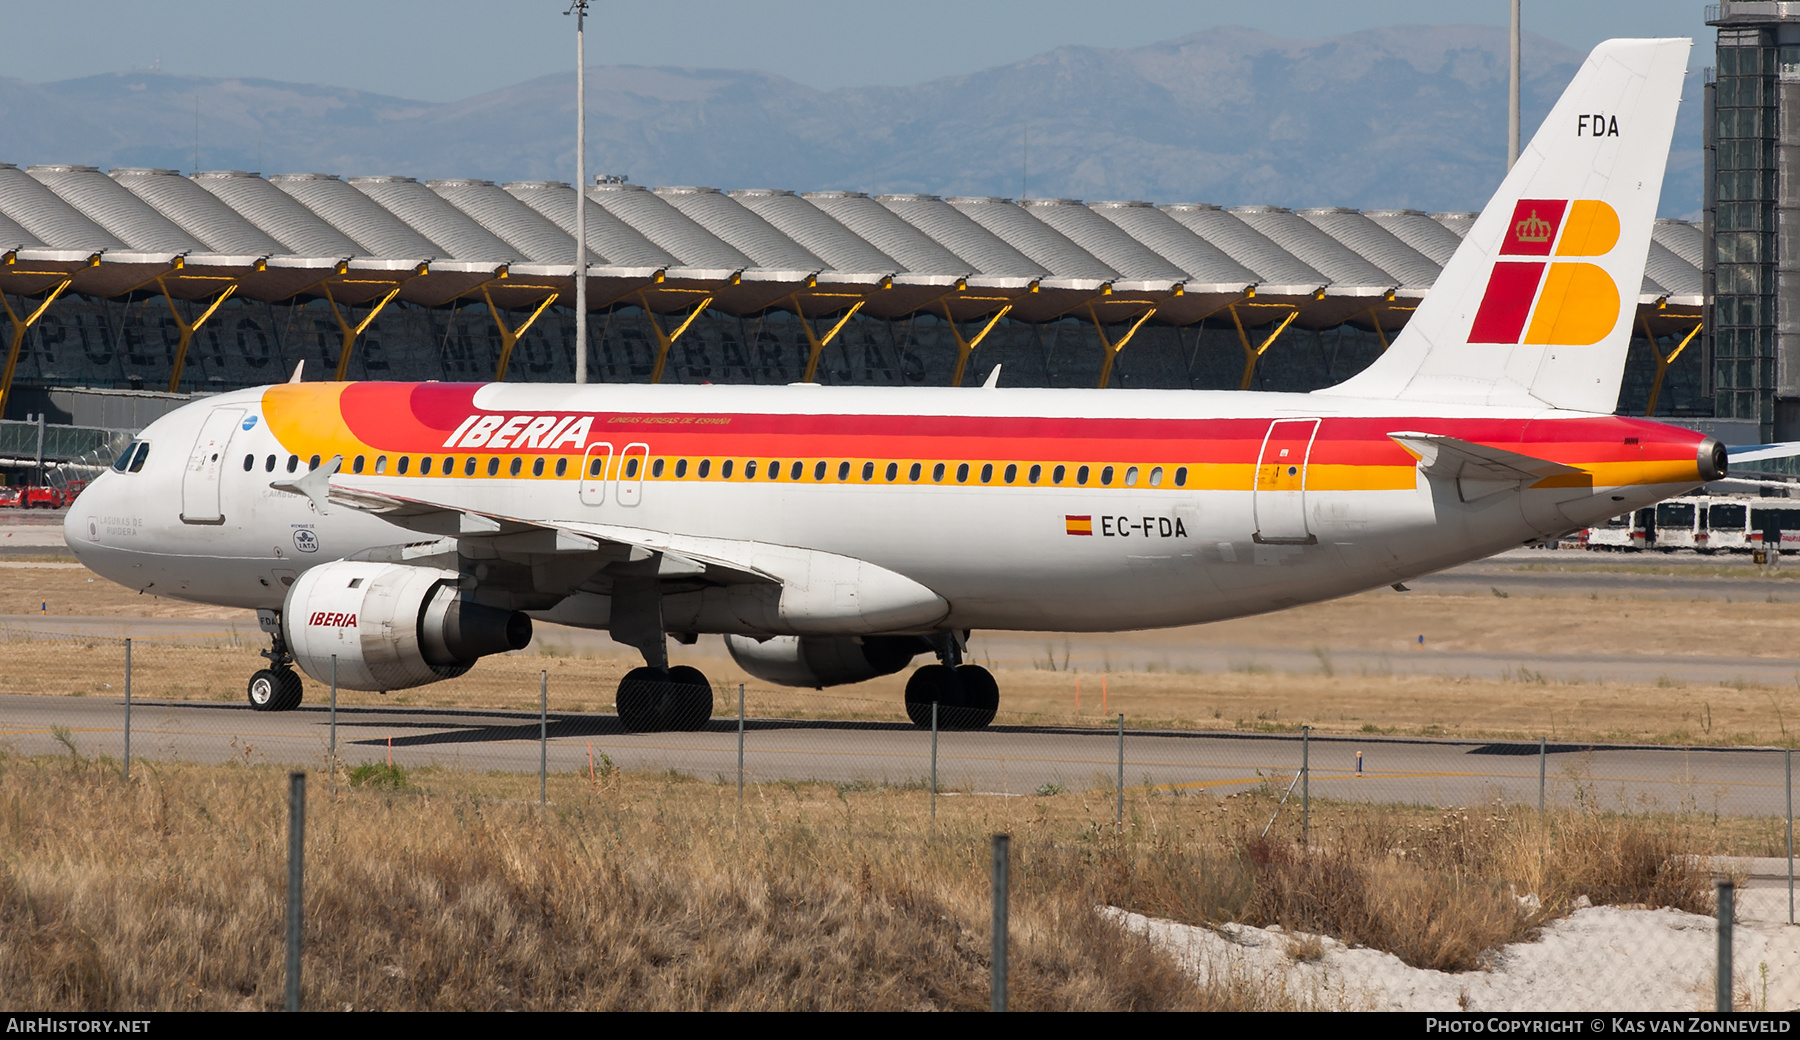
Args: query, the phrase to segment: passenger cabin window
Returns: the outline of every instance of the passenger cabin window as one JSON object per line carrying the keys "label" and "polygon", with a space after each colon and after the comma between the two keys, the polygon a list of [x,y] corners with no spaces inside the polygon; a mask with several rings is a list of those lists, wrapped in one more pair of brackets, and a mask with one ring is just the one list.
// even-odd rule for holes
{"label": "passenger cabin window", "polygon": [[321,457],[315,454],[311,456],[308,465],[309,471],[319,468],[321,461]]}
{"label": "passenger cabin window", "polygon": [[728,459],[723,461],[720,472],[722,479],[731,479],[733,468],[733,460]]}
{"label": "passenger cabin window", "polygon": [[1060,485],[1064,481],[1066,474],[1066,467],[1062,465],[1056,465],[1052,472],[1052,480],[1054,484]]}
{"label": "passenger cabin window", "polygon": [[274,472],[278,460],[276,455],[270,454],[265,461],[265,472]]}
{"label": "passenger cabin window", "polygon": [[1078,468],[1076,474],[1076,483],[1079,485],[1084,485],[1088,482],[1090,471],[1089,466],[1083,465]]}
{"label": "passenger cabin window", "polygon": [[1016,464],[1008,464],[1005,469],[1004,474],[1004,481],[1009,484],[1014,483],[1017,477],[1018,469]]}
{"label": "passenger cabin window", "polygon": [[840,463],[837,474],[838,481],[845,481],[849,479],[850,471],[850,464],[847,460]]}
{"label": "passenger cabin window", "polygon": [[1114,470],[1112,466],[1107,466],[1103,468],[1101,475],[1101,483],[1105,486],[1110,486],[1113,480]]}
{"label": "passenger cabin window", "polygon": [[410,458],[409,456],[402,456],[397,459],[396,468],[396,472],[400,475],[408,474]]}
{"label": "passenger cabin window", "polygon": [[243,463],[243,468],[245,472],[249,472],[253,470],[254,464],[254,454],[246,454]]}
{"label": "passenger cabin window", "polygon": [[377,459],[375,464],[374,473],[378,475],[387,473],[388,457],[384,455],[380,455]]}
{"label": "passenger cabin window", "polygon": [[559,458],[556,463],[555,474],[558,477],[564,477],[567,471],[568,458]]}
{"label": "passenger cabin window", "polygon": [[871,460],[870,462],[865,462],[862,468],[862,480],[866,482],[873,479],[875,466]]}
{"label": "passenger cabin window", "polygon": [[958,483],[965,483],[969,475],[969,466],[966,462],[958,465],[956,473],[956,479]]}
{"label": "passenger cabin window", "polygon": [[946,468],[945,464],[940,462],[934,465],[932,473],[932,478],[934,482],[941,482],[945,476]]}
{"label": "passenger cabin window", "polygon": [[522,471],[523,462],[522,458],[516,456],[511,459],[508,470],[510,476],[516,477],[520,475]]}
{"label": "passenger cabin window", "polygon": [[698,478],[705,479],[709,476],[710,468],[710,459],[702,459],[697,470]]}
{"label": "passenger cabin window", "polygon": [[994,470],[992,464],[983,464],[980,474],[981,482],[985,484],[992,481]]}
{"label": "passenger cabin window", "polygon": [[298,456],[290,454],[286,466],[286,471],[290,473],[296,472],[300,461]]}
{"label": "passenger cabin window", "polygon": [[1163,471],[1162,467],[1158,466],[1152,469],[1150,473],[1148,482],[1150,487],[1160,487],[1163,479]]}
{"label": "passenger cabin window", "polygon": [[799,461],[794,461],[791,466],[790,479],[795,480],[801,480],[803,473],[803,463]]}
{"label": "passenger cabin window", "polygon": [[1132,466],[1127,469],[1124,481],[1126,487],[1135,487],[1137,483],[1139,472],[1138,467]]}
{"label": "passenger cabin window", "polygon": [[498,457],[489,457],[487,468],[487,475],[491,477],[498,475],[500,461]]}
{"label": "passenger cabin window", "polygon": [[752,459],[747,461],[744,468],[744,473],[745,479],[754,479],[756,475],[758,464],[757,460]]}
{"label": "passenger cabin window", "polygon": [[540,477],[543,475],[545,467],[545,460],[541,457],[534,459],[532,470],[533,476]]}
{"label": "passenger cabin window", "polygon": [[474,476],[476,472],[478,461],[475,456],[470,456],[465,460],[463,472],[465,476]]}
{"label": "passenger cabin window", "polygon": [[420,471],[420,475],[427,476],[432,472],[433,459],[428,456],[421,458]]}
{"label": "passenger cabin window", "polygon": [[823,460],[815,464],[813,480],[818,481],[824,481],[827,471],[827,465]]}
{"label": "passenger cabin window", "polygon": [[909,480],[916,482],[921,478],[922,471],[922,467],[920,463],[914,462],[909,469]]}
{"label": "passenger cabin window", "polygon": [[1187,481],[1188,471],[1186,467],[1180,467],[1176,470],[1175,477],[1175,485],[1178,487],[1184,487]]}
{"label": "passenger cabin window", "polygon": [[365,466],[365,456],[359,455],[354,458],[353,465],[353,473],[359,474],[363,473]]}
{"label": "passenger cabin window", "polygon": [[652,465],[652,476],[659,479],[663,474],[665,466],[665,460],[661,458],[657,458]]}
{"label": "passenger cabin window", "polygon": [[1032,484],[1038,484],[1042,476],[1042,467],[1038,464],[1033,464],[1028,471],[1028,482]]}

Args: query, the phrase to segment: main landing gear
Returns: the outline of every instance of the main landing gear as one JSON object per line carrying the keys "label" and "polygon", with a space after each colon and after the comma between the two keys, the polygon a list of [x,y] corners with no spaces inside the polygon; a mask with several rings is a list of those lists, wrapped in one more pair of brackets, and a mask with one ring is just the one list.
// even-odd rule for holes
{"label": "main landing gear", "polygon": [[709,680],[696,668],[684,666],[662,669],[646,666],[633,669],[621,679],[616,696],[617,713],[622,728],[628,732],[697,731],[704,729],[712,716],[713,692]]}
{"label": "main landing gear", "polygon": [[259,711],[287,711],[295,708],[302,702],[303,686],[300,676],[292,669],[293,656],[289,653],[281,628],[279,611],[258,609],[259,626],[272,637],[272,648],[261,653],[270,663],[270,667],[256,671],[248,683],[247,698],[252,709]]}
{"label": "main landing gear", "polygon": [[908,717],[917,728],[930,728],[933,724],[933,705],[936,704],[936,727],[941,730],[979,730],[991,724],[997,711],[999,692],[997,682],[989,671],[981,666],[961,663],[966,633],[953,632],[934,639],[935,647],[941,663],[926,665],[916,670],[909,679],[905,691],[905,700]]}

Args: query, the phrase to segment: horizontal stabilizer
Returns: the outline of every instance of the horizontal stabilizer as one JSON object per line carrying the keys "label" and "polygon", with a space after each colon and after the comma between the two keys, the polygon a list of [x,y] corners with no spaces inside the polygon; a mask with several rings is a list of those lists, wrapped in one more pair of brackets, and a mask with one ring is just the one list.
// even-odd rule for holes
{"label": "horizontal stabilizer", "polygon": [[1729,464],[1736,465],[1744,463],[1800,456],[1800,442],[1785,442],[1781,443],[1727,447]]}
{"label": "horizontal stabilizer", "polygon": [[1456,481],[1462,501],[1471,501],[1556,475],[1581,473],[1579,469],[1549,460],[1442,435],[1414,432],[1392,432],[1387,435],[1417,457],[1420,471],[1429,477]]}

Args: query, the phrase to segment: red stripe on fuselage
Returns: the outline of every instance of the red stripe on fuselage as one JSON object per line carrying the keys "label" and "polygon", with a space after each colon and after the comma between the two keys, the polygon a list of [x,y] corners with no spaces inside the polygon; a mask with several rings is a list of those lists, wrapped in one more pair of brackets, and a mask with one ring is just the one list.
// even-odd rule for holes
{"label": "red stripe on fuselage", "polygon": [[[593,415],[588,442],[610,441],[617,450],[641,440],[657,455],[788,458],[996,459],[1164,463],[1255,464],[1272,418],[1113,418],[841,414],[705,413],[625,413],[476,408],[474,398],[480,384],[357,383],[346,387],[340,402],[346,426],[372,449],[403,454],[496,454],[495,449],[445,447],[444,442],[471,415]],[[1701,434],[1641,419],[1602,416],[1561,419],[1471,419],[1418,416],[1324,417],[1314,440],[1310,463],[1326,465],[1380,466],[1411,465],[1413,457],[1386,435],[1401,431],[1437,433],[1569,464],[1692,459]],[[580,455],[585,446],[566,444],[556,450],[506,448],[504,454]]]}

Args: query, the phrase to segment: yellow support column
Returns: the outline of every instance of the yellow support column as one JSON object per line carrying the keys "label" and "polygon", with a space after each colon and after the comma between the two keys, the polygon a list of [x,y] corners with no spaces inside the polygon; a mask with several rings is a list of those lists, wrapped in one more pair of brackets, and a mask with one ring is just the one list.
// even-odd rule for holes
{"label": "yellow support column", "polygon": [[29,328],[39,320],[52,304],[72,283],[72,279],[64,279],[49,292],[39,306],[27,317],[22,320],[13,310],[4,293],[0,291],[0,303],[11,324],[12,333],[3,372],[0,372],[0,414],[4,414],[4,407],[15,373],[24,338]]}
{"label": "yellow support column", "polygon": [[332,313],[342,332],[340,355],[336,366],[335,379],[341,382],[347,379],[349,363],[355,341],[401,290],[402,285],[396,285],[377,302],[368,315],[355,326],[351,326],[343,317],[330,291],[330,283],[324,283],[322,288]]}
{"label": "yellow support column", "polygon": [[1658,348],[1656,339],[1649,327],[1647,316],[1641,319],[1642,327],[1656,362],[1656,367],[1645,413],[1646,417],[1654,416],[1667,371],[1689,343],[1696,337],[1703,327],[1703,323],[1699,323],[1688,333],[1668,356],[1664,357]]}
{"label": "yellow support column", "polygon": [[673,333],[665,333],[648,305],[644,293],[640,290],[637,294],[638,302],[645,312],[659,341],[659,349],[654,365],[651,379],[651,383],[660,383],[666,364],[667,358],[674,344],[709,306],[716,297],[708,295],[701,301]]}
{"label": "yellow support column", "polygon": [[498,309],[494,305],[485,283],[481,290],[490,314],[502,338],[502,347],[496,370],[495,382],[504,381],[514,347],[518,341],[557,298],[560,294],[553,292],[543,299],[525,322],[516,329],[509,329],[500,316]]}
{"label": "yellow support column", "polygon": [[1157,308],[1153,305],[1139,317],[1126,334],[1116,345],[1110,343],[1092,305],[1088,304],[1087,310],[1102,345],[1104,354],[1101,372],[1097,386],[1103,389],[1108,387],[1112,370],[1117,356],[1128,344],[1135,334],[1156,312]]}
{"label": "yellow support column", "polygon": [[1274,343],[1285,330],[1299,315],[1299,309],[1293,309],[1259,346],[1252,347],[1235,304],[1228,308],[1232,316],[1245,355],[1246,361],[1240,388],[1247,391],[1251,388],[1257,363],[1260,358]]}
{"label": "yellow support column", "polygon": [[1379,316],[1375,308],[1371,307],[1368,311],[1373,327],[1376,332],[1381,343],[1384,353],[1389,349],[1390,344],[1381,325]]}
{"label": "yellow support column", "polygon": [[867,302],[866,297],[856,301],[836,324],[821,338],[815,335],[798,299],[798,294],[789,297],[801,322],[803,330],[809,342],[809,357],[802,382],[814,382],[817,366],[823,351],[847,325]]}
{"label": "yellow support column", "polygon": [[204,324],[235,291],[238,285],[234,282],[227,285],[207,307],[199,318],[191,324],[185,321],[177,310],[162,278],[158,276],[155,281],[162,293],[169,310],[179,329],[179,338],[168,385],[169,393],[177,392],[185,364],[185,358],[194,333]]}
{"label": "yellow support column", "polygon": [[950,386],[962,387],[967,363],[973,352],[1011,310],[1015,306],[1009,302],[996,312],[980,332],[971,341],[964,341],[946,300],[943,304],[943,312],[958,348],[958,359]]}

